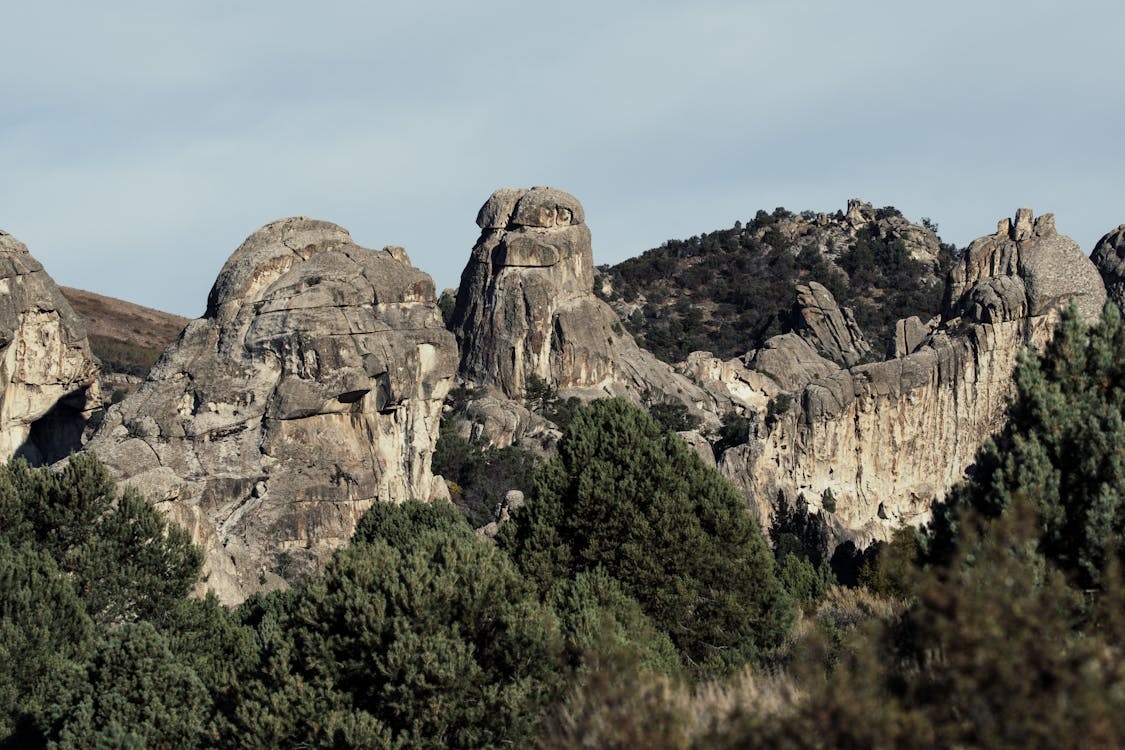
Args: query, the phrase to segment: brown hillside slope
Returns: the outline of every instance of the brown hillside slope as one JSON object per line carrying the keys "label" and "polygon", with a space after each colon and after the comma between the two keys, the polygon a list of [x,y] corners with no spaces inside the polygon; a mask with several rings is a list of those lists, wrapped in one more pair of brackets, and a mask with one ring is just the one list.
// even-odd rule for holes
{"label": "brown hillside slope", "polygon": [[61,287],[62,293],[83,321],[94,353],[102,362],[105,370],[142,377],[165,349],[177,338],[190,319],[121,300],[74,288]]}
{"label": "brown hillside slope", "polygon": [[179,335],[190,319],[88,291],[62,286],[61,291],[74,309],[83,319],[88,334],[129,342],[142,347],[164,349]]}

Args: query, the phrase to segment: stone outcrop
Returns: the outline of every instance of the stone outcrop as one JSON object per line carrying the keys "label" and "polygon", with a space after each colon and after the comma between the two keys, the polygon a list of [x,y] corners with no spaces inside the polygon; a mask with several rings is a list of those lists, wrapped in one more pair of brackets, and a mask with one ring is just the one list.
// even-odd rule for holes
{"label": "stone outcrop", "polygon": [[811,343],[822,356],[843,366],[852,366],[863,360],[871,351],[871,347],[865,339],[850,310],[840,308],[833,296],[824,286],[814,281],[796,287],[797,299],[794,310],[792,329]]}
{"label": "stone outcrop", "polygon": [[190,323],[135,393],[108,411],[103,425],[88,446],[122,480],[137,487],[189,530],[206,553],[207,584],[226,602],[236,602],[261,586],[276,586],[315,569],[349,538],[361,513],[374,502],[448,497],[444,483],[430,473],[443,399],[451,386],[457,359],[453,336],[442,326],[430,277],[411,267],[402,249],[375,251],[357,246],[343,228],[302,217],[273,222],[249,237],[220,270],[203,317]]}
{"label": "stone outcrop", "polygon": [[[723,367],[697,359],[697,370],[719,375],[717,383],[751,415],[750,441],[724,452],[719,466],[747,495],[764,521],[768,521],[778,491],[818,509],[827,489],[837,501],[829,520],[840,535],[861,544],[886,537],[901,524],[927,521],[932,504],[962,477],[983,442],[1002,427],[1013,388],[1012,373],[1025,346],[1041,347],[1052,335],[1060,309],[1072,299],[1088,321],[1097,318],[1105,299],[1105,290],[1095,268],[1071,239],[1057,233],[1050,214],[1035,220],[1027,209],[1019,211],[1015,222],[1002,221],[997,234],[974,241],[950,274],[943,316],[927,324],[908,319],[897,328],[894,359],[844,368],[794,333],[773,338],[761,349]],[[754,382],[750,368],[770,378],[770,387]],[[826,309],[823,298],[811,302],[815,310]],[[771,410],[761,409],[768,398]]]}
{"label": "stone outcrop", "polygon": [[23,244],[7,233],[0,231],[0,460],[6,461],[14,456],[39,464],[52,462],[79,448],[87,411],[96,396],[97,364],[92,356],[83,326],[54,282]]}
{"label": "stone outcrop", "polygon": [[528,190],[504,189],[495,191],[478,213],[477,222],[482,231],[463,274],[452,322],[460,347],[460,380],[477,386],[492,388],[509,399],[522,400],[527,385],[534,377],[558,388],[561,394],[587,398],[618,394],[636,399],[648,391],[695,408],[710,405],[710,395],[641,348],[623,328],[610,307],[593,295],[594,275],[590,234],[581,204],[572,195],[549,188],[539,187]]}
{"label": "stone outcrop", "polygon": [[1098,241],[1091,256],[1092,260],[1101,274],[1110,299],[1121,309],[1125,309],[1125,223],[1105,235]]}
{"label": "stone outcrop", "polygon": [[1020,209],[1014,223],[1009,219],[1000,220],[995,234],[974,241],[951,272],[943,312],[945,319],[964,314],[970,321],[984,323],[1028,317],[1037,317],[1059,309],[1072,299],[1086,320],[1095,320],[1100,314],[1106,298],[1105,287],[1096,268],[1073,240],[1057,232],[1053,214],[1045,214],[1035,219],[1030,209]]}
{"label": "stone outcrop", "polygon": [[484,441],[497,448],[502,448],[514,445],[542,456],[550,455],[562,433],[543,416],[532,411],[522,404],[493,392],[479,396],[467,402],[458,422],[458,431],[461,436],[470,441]]}

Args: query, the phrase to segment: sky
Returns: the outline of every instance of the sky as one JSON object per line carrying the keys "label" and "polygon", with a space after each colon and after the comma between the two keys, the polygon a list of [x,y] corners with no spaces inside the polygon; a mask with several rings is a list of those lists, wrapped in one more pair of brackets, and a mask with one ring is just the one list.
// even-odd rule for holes
{"label": "sky", "polygon": [[245,237],[273,219],[302,214],[339,223],[363,247],[403,246],[440,289],[455,286],[478,234],[475,212],[496,187],[548,185],[573,193],[585,206],[597,264],[618,262],[664,242],[746,222],[760,209],[835,211],[853,197],[936,221],[945,240],[963,246],[1021,207],[1055,213],[1059,229],[1089,252],[1100,236],[1125,221],[1125,4],[1118,0],[925,2],[865,0],[722,0],[619,2],[279,2],[195,0],[188,2],[0,2],[0,228],[22,240],[58,282],[192,317],[201,315],[214,276]]}

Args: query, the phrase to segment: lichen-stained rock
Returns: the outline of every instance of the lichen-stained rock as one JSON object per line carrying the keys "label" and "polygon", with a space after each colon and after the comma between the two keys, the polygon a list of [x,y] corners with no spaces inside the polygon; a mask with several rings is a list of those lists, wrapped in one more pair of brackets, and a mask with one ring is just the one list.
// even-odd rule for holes
{"label": "lichen-stained rock", "polygon": [[[646,390],[695,408],[712,406],[712,396],[638,346],[621,325],[610,307],[594,296],[591,238],[582,206],[575,197],[555,189],[538,187],[529,189],[501,189],[494,192],[478,213],[477,222],[482,232],[463,273],[452,324],[460,345],[460,378],[467,383],[496,389],[509,399],[521,400],[530,378],[536,377],[566,393],[585,397],[623,395],[638,399]],[[708,412],[705,418],[717,424],[717,418]]]}
{"label": "lichen-stained rock", "polygon": [[[1012,375],[1020,354],[1027,346],[1040,347],[1051,337],[1061,309],[1072,299],[1087,319],[1095,319],[1104,304],[1105,290],[1094,266],[1071,239],[1057,234],[1050,214],[1035,220],[1027,209],[1020,211],[1015,222],[1002,221],[998,233],[975,241],[950,273],[943,318],[924,324],[917,320],[903,323],[892,360],[843,368],[818,355],[796,333],[776,337],[746,359],[747,365],[774,380],[773,391],[789,393],[791,400],[771,397],[772,411],[764,412],[760,405],[771,389],[758,384],[756,399],[744,394],[738,399],[752,417],[749,442],[725,451],[719,468],[739,486],[765,523],[779,492],[818,508],[827,489],[837,501],[830,525],[842,535],[861,544],[888,537],[898,525],[925,523],[933,503],[963,476],[983,442],[1003,426],[1014,385]],[[750,383],[745,375],[731,382]]]}
{"label": "lichen-stained rock", "polygon": [[1095,246],[1091,259],[1095,264],[1101,274],[1109,296],[1119,308],[1125,309],[1125,223],[1102,237]]}
{"label": "lichen-stained rock", "polygon": [[34,464],[52,462],[79,448],[87,408],[93,402],[98,366],[91,354],[83,326],[54,282],[23,244],[7,233],[0,231],[0,462],[19,456]]}
{"label": "lichen-stained rock", "polygon": [[206,553],[207,586],[232,603],[264,585],[272,586],[314,570],[349,538],[359,517],[373,502],[440,497],[445,485],[430,472],[443,400],[450,388],[456,364],[456,343],[442,325],[429,276],[409,266],[404,253],[359,248],[344,229],[329,223],[299,217],[273,222],[251,236],[227,261],[213,286],[204,317],[192,322],[159,361],[139,390],[108,412],[104,424],[88,446],[123,480],[136,486],[191,531]]}

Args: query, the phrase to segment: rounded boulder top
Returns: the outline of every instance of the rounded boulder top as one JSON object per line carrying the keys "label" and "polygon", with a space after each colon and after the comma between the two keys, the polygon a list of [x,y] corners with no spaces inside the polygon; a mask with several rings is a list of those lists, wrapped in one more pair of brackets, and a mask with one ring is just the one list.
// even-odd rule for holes
{"label": "rounded boulder top", "polygon": [[220,271],[209,295],[206,317],[214,317],[225,303],[241,301],[249,296],[254,289],[259,289],[271,280],[279,277],[296,263],[336,247],[354,244],[350,235],[344,228],[329,222],[299,216],[277,220],[266,225],[249,236],[229,258]]}
{"label": "rounded boulder top", "polygon": [[476,223],[483,229],[513,229],[519,227],[546,228],[561,228],[584,224],[584,210],[580,202],[573,195],[553,188],[539,186],[528,189],[500,188],[493,193],[478,212]]}

